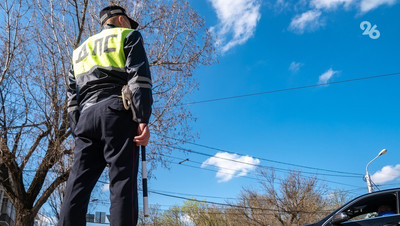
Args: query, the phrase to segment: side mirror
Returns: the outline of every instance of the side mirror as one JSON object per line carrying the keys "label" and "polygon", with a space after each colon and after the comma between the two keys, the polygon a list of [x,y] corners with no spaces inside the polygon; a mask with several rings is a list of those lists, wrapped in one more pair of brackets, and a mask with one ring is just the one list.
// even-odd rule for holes
{"label": "side mirror", "polygon": [[341,213],[335,214],[333,217],[331,222],[333,225],[338,224],[339,224],[346,221],[350,219],[350,218],[346,213],[342,212]]}

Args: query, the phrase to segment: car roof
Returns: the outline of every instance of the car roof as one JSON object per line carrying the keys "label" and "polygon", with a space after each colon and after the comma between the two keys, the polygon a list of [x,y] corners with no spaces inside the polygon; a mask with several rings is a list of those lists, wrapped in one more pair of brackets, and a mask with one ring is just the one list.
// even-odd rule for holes
{"label": "car roof", "polygon": [[388,193],[393,192],[400,191],[400,187],[396,188],[393,188],[381,190],[372,192],[373,193],[368,193],[358,196],[355,198],[350,201],[352,201],[359,198],[368,196],[372,196],[377,194]]}

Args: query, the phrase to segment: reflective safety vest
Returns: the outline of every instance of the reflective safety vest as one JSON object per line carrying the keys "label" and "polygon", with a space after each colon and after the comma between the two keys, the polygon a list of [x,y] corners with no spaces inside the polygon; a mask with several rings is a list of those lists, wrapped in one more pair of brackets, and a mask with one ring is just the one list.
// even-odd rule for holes
{"label": "reflective safety vest", "polygon": [[73,62],[74,74],[75,78],[82,75],[89,74],[94,70],[100,68],[110,70],[125,72],[125,64],[126,60],[124,50],[124,45],[125,37],[133,30],[125,28],[114,28],[112,29],[105,29],[101,32],[88,38],[83,44],[73,51]]}

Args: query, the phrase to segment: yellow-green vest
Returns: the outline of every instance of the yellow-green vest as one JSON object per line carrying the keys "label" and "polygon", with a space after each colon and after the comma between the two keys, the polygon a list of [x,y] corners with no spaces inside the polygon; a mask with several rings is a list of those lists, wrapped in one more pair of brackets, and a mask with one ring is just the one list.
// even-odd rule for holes
{"label": "yellow-green vest", "polygon": [[124,71],[125,64],[126,60],[123,47],[124,45],[125,37],[133,30],[124,28],[111,28],[109,29],[105,29],[99,33],[88,38],[83,44],[73,51],[73,62],[74,76],[77,77],[81,75],[87,74],[92,72],[95,68],[101,68],[109,70]]}

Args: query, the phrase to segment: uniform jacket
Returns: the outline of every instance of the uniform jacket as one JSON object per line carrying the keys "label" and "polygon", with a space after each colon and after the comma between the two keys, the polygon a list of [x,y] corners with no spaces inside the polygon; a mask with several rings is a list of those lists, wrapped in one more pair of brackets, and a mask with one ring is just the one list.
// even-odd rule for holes
{"label": "uniform jacket", "polygon": [[101,101],[109,98],[121,95],[121,90],[123,86],[129,84],[132,94],[132,103],[138,123],[148,123],[152,111],[151,106],[153,102],[152,95],[152,83],[148,60],[145,51],[141,34],[135,30],[106,25],[104,30],[89,38],[76,49],[73,54],[73,67],[68,76],[68,113],[71,128],[73,132],[81,112]]}

